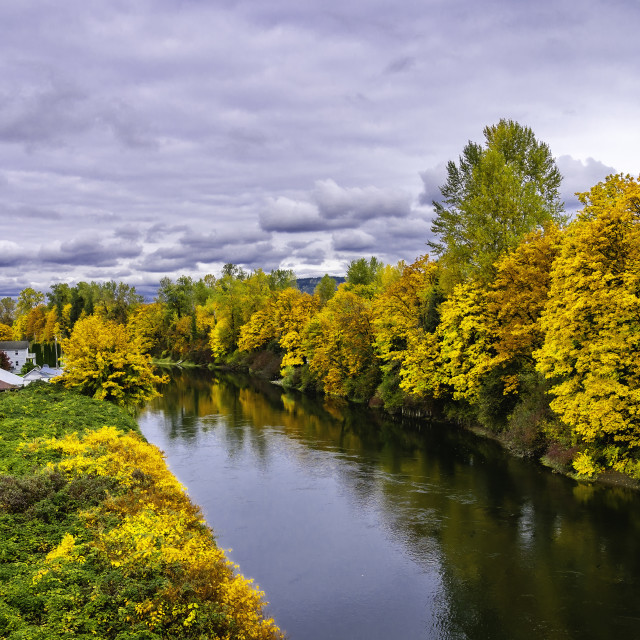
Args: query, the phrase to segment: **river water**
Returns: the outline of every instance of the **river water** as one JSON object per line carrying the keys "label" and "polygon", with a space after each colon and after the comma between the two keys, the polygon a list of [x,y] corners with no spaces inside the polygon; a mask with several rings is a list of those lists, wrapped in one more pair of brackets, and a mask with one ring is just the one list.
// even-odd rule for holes
{"label": "river water", "polygon": [[626,489],[580,484],[504,453],[496,444],[446,424],[403,425],[362,408],[334,400],[304,396],[252,378],[189,371],[175,374],[172,381],[138,418],[143,435],[166,453],[168,466],[201,507],[222,548],[266,593],[268,612],[292,640],[535,639],[640,638],[640,495]]}

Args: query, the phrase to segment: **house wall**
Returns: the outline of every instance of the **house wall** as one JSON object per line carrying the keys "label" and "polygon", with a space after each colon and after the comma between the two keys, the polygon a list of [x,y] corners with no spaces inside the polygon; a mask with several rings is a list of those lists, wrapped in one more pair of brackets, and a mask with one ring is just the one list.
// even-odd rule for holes
{"label": "house wall", "polygon": [[11,364],[11,372],[18,373],[21,371],[23,365],[28,361],[33,361],[35,355],[27,350],[29,349],[10,349],[8,350],[4,350]]}

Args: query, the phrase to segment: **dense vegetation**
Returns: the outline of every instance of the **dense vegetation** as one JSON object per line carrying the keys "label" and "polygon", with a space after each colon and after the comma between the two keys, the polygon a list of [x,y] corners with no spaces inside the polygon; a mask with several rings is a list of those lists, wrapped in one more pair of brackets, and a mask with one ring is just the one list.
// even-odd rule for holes
{"label": "dense vegetation", "polygon": [[273,639],[282,637],[272,620],[262,617],[262,594],[240,575],[217,547],[199,512],[166,467],[160,452],[141,438],[134,420],[111,403],[95,401],[53,385],[35,383],[17,392],[0,394],[0,419],[3,427],[0,449],[0,637],[12,639],[109,638],[121,640],[173,638]]}
{"label": "dense vegetation", "polygon": [[[334,394],[411,415],[447,414],[448,418],[489,429],[517,453],[542,457],[557,468],[587,478],[609,469],[640,478],[640,361],[637,357],[640,334],[640,185],[631,176],[613,175],[579,196],[585,208],[568,224],[557,192],[561,178],[548,147],[535,139],[531,130],[507,120],[485,129],[485,144],[468,143],[458,163],[450,162],[442,202],[436,202],[431,245],[436,259],[423,255],[410,264],[385,265],[375,258],[353,260],[341,285],[325,275],[312,295],[296,289],[294,273],[284,271],[248,273],[229,263],[219,277],[163,279],[155,302],[143,305],[132,289],[119,283],[54,285],[44,305],[44,295],[29,289],[22,292],[12,313],[10,300],[0,301],[0,316],[15,337],[47,342],[55,335],[66,338],[66,351],[71,355],[84,317],[96,317],[114,332],[118,325],[142,355],[248,368],[300,389]],[[110,394],[117,397],[125,380],[135,389],[139,375],[120,369],[109,378]],[[87,388],[92,395],[103,394],[104,380],[96,373]],[[153,385],[143,385],[142,398]]]}

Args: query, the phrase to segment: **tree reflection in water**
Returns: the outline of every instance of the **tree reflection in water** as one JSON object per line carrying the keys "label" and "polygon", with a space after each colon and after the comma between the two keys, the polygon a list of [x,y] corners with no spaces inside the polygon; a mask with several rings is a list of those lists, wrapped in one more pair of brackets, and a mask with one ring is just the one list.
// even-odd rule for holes
{"label": "tree reflection in water", "polygon": [[234,547],[233,559],[265,589],[277,622],[294,638],[480,638],[575,638],[634,637],[640,617],[640,507],[638,494],[625,489],[579,484],[506,454],[495,444],[446,424],[402,424],[377,413],[335,399],[305,396],[247,376],[190,371],[174,375],[172,381],[138,418],[144,434],[166,452],[169,465],[203,509],[222,542]]}

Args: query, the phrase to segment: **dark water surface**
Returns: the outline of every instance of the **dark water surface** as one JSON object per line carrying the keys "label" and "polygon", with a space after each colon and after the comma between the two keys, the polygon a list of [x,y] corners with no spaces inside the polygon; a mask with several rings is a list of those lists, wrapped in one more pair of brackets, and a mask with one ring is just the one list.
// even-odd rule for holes
{"label": "dark water surface", "polygon": [[640,496],[630,490],[580,484],[504,454],[498,446],[447,425],[402,426],[367,410],[334,401],[306,397],[254,379],[187,372],[176,375],[161,399],[154,400],[138,419],[145,437],[166,452],[168,465],[202,509],[220,544],[245,575],[256,579],[270,603],[268,612],[293,640],[531,639],[640,638]]}

